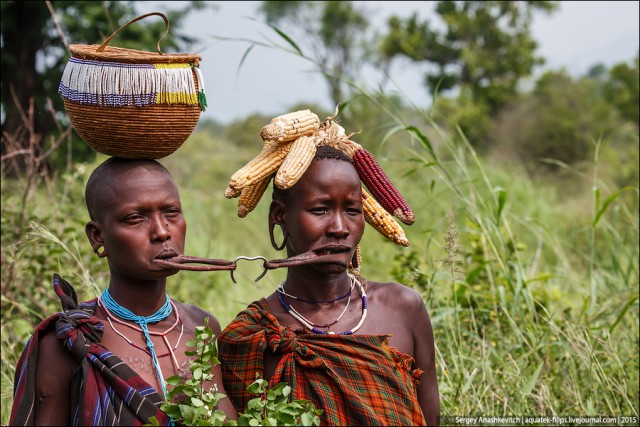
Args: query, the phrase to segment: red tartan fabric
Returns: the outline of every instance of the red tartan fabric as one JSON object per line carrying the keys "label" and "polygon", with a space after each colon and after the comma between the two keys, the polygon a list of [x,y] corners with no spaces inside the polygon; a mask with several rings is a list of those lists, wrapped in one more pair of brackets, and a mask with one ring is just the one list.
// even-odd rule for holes
{"label": "red tartan fabric", "polygon": [[218,340],[225,390],[240,412],[245,410],[248,400],[254,397],[248,394],[246,387],[254,381],[257,373],[263,376],[263,352],[271,351],[282,356],[270,381],[270,387],[286,381],[292,388],[293,399],[309,399],[324,412],[321,417],[321,425],[384,425],[388,426],[411,425],[427,425],[417,399],[416,386],[421,370],[413,368],[414,359],[410,356],[402,354],[388,344],[388,336],[366,335],[320,335],[280,326],[276,318],[270,313],[266,300],[261,299],[242,311],[230,325],[225,328]]}

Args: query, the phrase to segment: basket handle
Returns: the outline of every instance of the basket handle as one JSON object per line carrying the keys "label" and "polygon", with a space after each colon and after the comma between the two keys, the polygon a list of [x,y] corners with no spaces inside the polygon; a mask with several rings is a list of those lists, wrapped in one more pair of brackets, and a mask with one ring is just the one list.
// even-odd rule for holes
{"label": "basket handle", "polygon": [[97,52],[102,52],[106,47],[114,36],[122,29],[132,23],[153,15],[161,16],[164,20],[166,25],[166,31],[158,41],[157,46],[158,54],[163,55],[160,49],[160,43],[164,37],[168,34],[169,30],[169,22],[167,17],[163,14],[159,12],[152,12],[147,14],[140,16],[132,20],[125,24],[115,31],[112,34],[109,38],[105,40],[103,44],[97,48]]}

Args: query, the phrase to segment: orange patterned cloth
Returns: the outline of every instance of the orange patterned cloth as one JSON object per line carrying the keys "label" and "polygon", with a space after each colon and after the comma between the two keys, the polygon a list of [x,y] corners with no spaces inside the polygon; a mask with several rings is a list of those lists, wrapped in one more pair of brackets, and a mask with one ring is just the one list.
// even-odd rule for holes
{"label": "orange patterned cloth", "polygon": [[322,425],[394,425],[427,425],[417,399],[416,385],[423,370],[413,368],[414,362],[413,358],[388,345],[388,335],[326,335],[310,333],[304,329],[294,330],[279,325],[277,319],[270,313],[267,302],[264,298],[242,311],[230,325],[226,327],[219,338],[219,352],[221,360],[225,390],[240,412],[245,410],[248,401],[255,396],[250,395],[245,388],[256,379],[256,373],[263,377],[263,353],[268,350],[282,356],[270,381],[270,387],[284,381],[291,386],[293,398],[309,400],[325,412],[320,416]]}

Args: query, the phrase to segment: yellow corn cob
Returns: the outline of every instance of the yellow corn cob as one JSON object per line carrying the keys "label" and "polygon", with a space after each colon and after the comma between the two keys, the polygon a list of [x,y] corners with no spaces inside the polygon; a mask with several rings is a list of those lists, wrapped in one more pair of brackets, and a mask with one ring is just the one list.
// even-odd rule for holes
{"label": "yellow corn cob", "polygon": [[275,183],[278,188],[283,189],[287,189],[293,186],[304,174],[316,153],[316,146],[314,138],[309,136],[302,136],[292,143],[289,152],[279,168],[275,178]]}
{"label": "yellow corn cob", "polygon": [[241,195],[241,190],[237,190],[233,188],[229,187],[226,188],[224,195],[225,197],[230,199],[233,198],[237,197]]}
{"label": "yellow corn cob", "polygon": [[275,118],[267,125],[262,128],[261,133],[261,138],[266,141],[286,142],[295,140],[302,136],[310,135],[318,131],[320,124],[318,116],[307,109],[286,114]]}
{"label": "yellow corn cob", "polygon": [[268,187],[271,180],[271,176],[244,187],[238,201],[238,217],[243,218],[256,207],[261,198]]}
{"label": "yellow corn cob", "polygon": [[291,143],[266,142],[263,147],[262,151],[253,159],[231,176],[229,184],[230,190],[225,193],[233,194],[233,190],[240,190],[253,183],[261,180],[270,175],[278,169],[291,147]]}
{"label": "yellow corn cob", "polygon": [[359,243],[356,248],[355,259],[356,257],[356,265],[353,264],[353,260],[349,265],[349,269],[353,270],[359,273],[362,262],[361,249]]}
{"label": "yellow corn cob", "polygon": [[362,190],[363,208],[365,219],[371,226],[387,238],[397,244],[404,246],[409,246],[409,242],[405,235],[404,231],[395,219],[370,195],[363,188]]}

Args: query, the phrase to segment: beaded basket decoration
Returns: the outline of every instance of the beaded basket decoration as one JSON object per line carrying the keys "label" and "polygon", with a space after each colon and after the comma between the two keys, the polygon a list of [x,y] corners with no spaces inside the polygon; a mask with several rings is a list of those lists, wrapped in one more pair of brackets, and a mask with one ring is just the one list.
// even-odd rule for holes
{"label": "beaded basket decoration", "polygon": [[[193,54],[165,54],[160,51],[160,42],[169,31],[169,22],[164,14],[153,12],[136,18],[119,28],[101,45],[70,45],[71,56],[65,68],[59,87],[59,91],[73,126],[82,139],[98,152],[116,157],[159,159],[172,153],[180,147],[193,131],[201,113],[206,107],[203,78],[199,68],[200,56]],[[158,42],[157,53],[107,46],[116,33],[129,24],[152,15],[162,16],[166,24],[166,32]]]}

